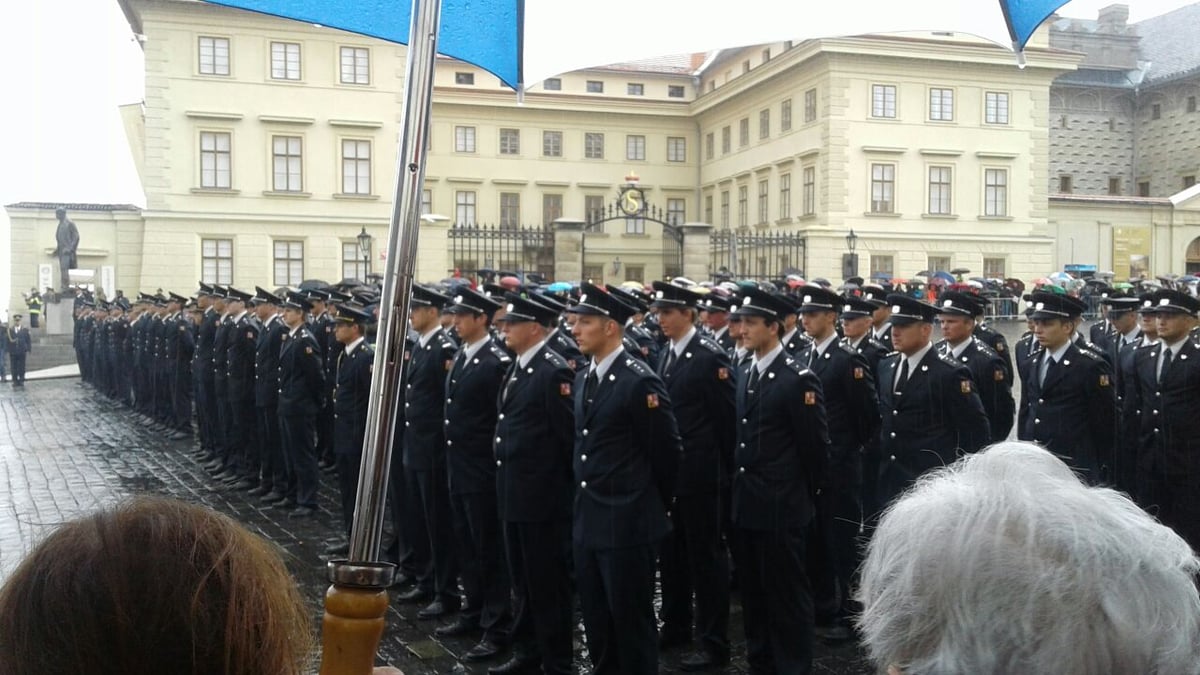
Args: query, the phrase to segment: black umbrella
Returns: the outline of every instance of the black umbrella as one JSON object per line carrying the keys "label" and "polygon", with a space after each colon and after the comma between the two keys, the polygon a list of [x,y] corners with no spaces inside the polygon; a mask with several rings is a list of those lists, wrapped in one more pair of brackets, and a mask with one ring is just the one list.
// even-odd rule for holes
{"label": "black umbrella", "polygon": [[345,278],[335,284],[335,287],[342,288],[351,288],[361,286],[365,284],[361,280],[353,278]]}
{"label": "black umbrella", "polygon": [[329,283],[325,281],[317,279],[309,279],[301,282],[298,287],[301,290],[322,290],[330,287]]}
{"label": "black umbrella", "polygon": [[971,270],[963,267],[958,267],[960,268],[955,268],[950,271],[951,274],[959,275],[962,274],[969,274]]}

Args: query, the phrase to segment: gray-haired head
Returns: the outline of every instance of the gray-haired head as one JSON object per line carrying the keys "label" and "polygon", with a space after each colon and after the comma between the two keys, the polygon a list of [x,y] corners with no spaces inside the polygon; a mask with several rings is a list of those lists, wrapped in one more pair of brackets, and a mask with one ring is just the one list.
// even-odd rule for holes
{"label": "gray-haired head", "polygon": [[858,621],[870,656],[881,668],[893,665],[916,675],[1039,673],[1078,675],[1097,673],[1200,673],[1200,602],[1194,582],[1200,563],[1184,539],[1146,514],[1126,496],[1111,489],[1086,487],[1061,460],[1034,444],[1007,441],[926,476],[886,511],[870,543],[857,595],[865,610]]}

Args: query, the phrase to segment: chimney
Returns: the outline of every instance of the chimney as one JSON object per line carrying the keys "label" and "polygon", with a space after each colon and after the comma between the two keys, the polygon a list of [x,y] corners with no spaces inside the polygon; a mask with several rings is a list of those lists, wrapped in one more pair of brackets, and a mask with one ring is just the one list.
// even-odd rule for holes
{"label": "chimney", "polygon": [[1099,10],[1098,24],[1101,32],[1111,34],[1120,34],[1125,32],[1129,15],[1129,9],[1128,5],[1122,4],[1113,4],[1105,7]]}

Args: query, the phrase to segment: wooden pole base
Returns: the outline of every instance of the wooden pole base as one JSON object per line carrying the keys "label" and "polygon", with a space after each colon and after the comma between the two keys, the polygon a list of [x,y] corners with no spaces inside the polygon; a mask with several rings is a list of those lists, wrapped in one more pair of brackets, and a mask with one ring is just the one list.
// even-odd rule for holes
{"label": "wooden pole base", "polygon": [[331,585],[326,593],[322,635],[322,657],[320,675],[371,675],[378,646],[385,627],[385,614],[390,601],[386,590]]}

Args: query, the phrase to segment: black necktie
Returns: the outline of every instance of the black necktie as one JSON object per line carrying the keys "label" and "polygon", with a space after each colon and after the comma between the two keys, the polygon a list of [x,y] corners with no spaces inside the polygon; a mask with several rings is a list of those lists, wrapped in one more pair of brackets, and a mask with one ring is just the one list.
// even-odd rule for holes
{"label": "black necktie", "polygon": [[674,348],[669,348],[668,353],[663,372],[666,377],[670,375],[677,359],[677,355]]}
{"label": "black necktie", "polygon": [[1046,355],[1047,362],[1046,366],[1038,386],[1044,386],[1046,381],[1050,379],[1050,375],[1056,368],[1059,362],[1049,354]]}
{"label": "black necktie", "polygon": [[514,381],[519,368],[519,360],[515,360],[510,368],[505,377],[505,385],[502,394],[502,402],[506,400],[511,386]]}
{"label": "black necktie", "polygon": [[909,362],[907,358],[902,358],[902,365],[896,382],[895,391],[896,393],[900,393],[909,376]]}
{"label": "black necktie", "polygon": [[756,392],[760,377],[759,369],[756,364],[752,363],[750,367],[750,371],[748,379],[747,390],[747,394],[753,394]]}
{"label": "black necktie", "polygon": [[1160,369],[1158,381],[1161,383],[1170,367],[1173,359],[1173,353],[1170,348],[1164,347],[1161,369]]}
{"label": "black necktie", "polygon": [[458,354],[452,369],[451,376],[451,381],[452,383],[456,382],[461,373],[461,372],[466,361],[466,351],[464,347]]}
{"label": "black necktie", "polygon": [[585,412],[589,408],[591,404],[599,384],[599,379],[596,371],[593,367],[589,372],[585,380],[584,395],[584,408]]}

